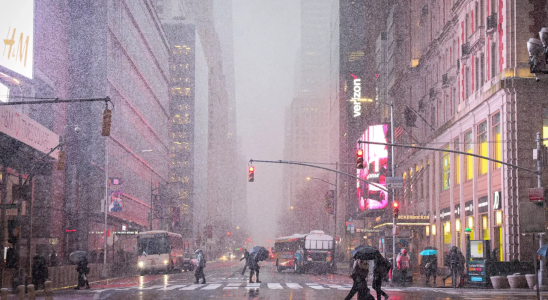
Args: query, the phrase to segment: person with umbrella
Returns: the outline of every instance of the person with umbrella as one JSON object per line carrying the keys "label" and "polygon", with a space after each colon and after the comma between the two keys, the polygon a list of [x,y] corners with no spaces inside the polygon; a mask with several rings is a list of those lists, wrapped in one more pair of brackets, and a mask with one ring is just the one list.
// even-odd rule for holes
{"label": "person with umbrella", "polygon": [[76,270],[77,270],[78,274],[78,284],[76,288],[75,289],[79,290],[81,286],[86,286],[86,289],[90,289],[89,282],[86,275],[89,274],[90,270],[88,266],[88,264],[87,257],[83,257],[78,263]]}
{"label": "person with umbrella", "polygon": [[376,257],[374,261],[373,277],[372,286],[376,292],[377,296],[377,300],[381,300],[381,296],[384,296],[384,299],[387,300],[390,296],[384,292],[381,288],[383,279],[388,273],[392,267],[392,265],[379,253]]}
{"label": "person with umbrella", "polygon": [[380,255],[379,250],[371,246],[365,245],[360,245],[351,251],[351,254],[354,259],[354,263],[352,269],[352,273],[353,285],[347,296],[344,300],[350,300],[357,292],[359,300],[364,300],[368,298],[373,298],[367,285],[367,280],[369,273],[369,265],[366,260],[371,260],[375,259]]}
{"label": "person with umbrella", "polygon": [[269,254],[269,251],[265,248],[261,246],[254,246],[249,253],[248,265],[250,269],[250,272],[249,283],[255,283],[253,282],[253,278],[254,272],[256,275],[256,283],[262,283],[259,279],[259,271],[260,267],[259,265],[259,261],[262,261],[268,258]]}
{"label": "person with umbrella", "polygon": [[433,283],[434,287],[436,285],[437,267],[437,255],[435,254],[431,254],[423,257],[423,258],[425,262],[424,268],[426,277],[426,285],[429,285],[430,278],[432,275],[433,279]]}
{"label": "person with umbrella", "polygon": [[40,289],[44,289],[45,287],[45,281],[47,280],[48,276],[48,268],[46,259],[41,255],[36,254],[33,258],[32,271],[32,282],[35,286],[37,290]]}
{"label": "person with umbrella", "polygon": [[242,274],[243,276],[249,263],[249,252],[244,247],[244,256],[239,260],[241,261],[245,259],[245,263],[244,267],[242,271]]}
{"label": "person with umbrella", "polygon": [[398,270],[400,273],[400,279],[402,284],[405,284],[405,282],[408,276],[408,271],[410,268],[410,260],[407,254],[407,250],[403,248],[397,258],[397,266]]}
{"label": "person with umbrella", "polygon": [[203,251],[201,249],[197,249],[195,252],[197,255],[197,267],[195,273],[195,277],[196,279],[195,284],[199,284],[199,279],[202,278],[202,280],[201,284],[206,284],[205,273],[204,275],[204,270],[206,263],[205,259],[203,255]]}

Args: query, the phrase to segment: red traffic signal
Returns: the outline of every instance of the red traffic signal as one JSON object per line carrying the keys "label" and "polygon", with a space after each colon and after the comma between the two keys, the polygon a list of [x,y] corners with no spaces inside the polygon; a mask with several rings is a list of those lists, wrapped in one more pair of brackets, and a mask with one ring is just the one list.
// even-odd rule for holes
{"label": "red traffic signal", "polygon": [[357,169],[362,169],[364,168],[364,164],[363,151],[362,149],[358,149],[356,152],[357,157],[356,166]]}
{"label": "red traffic signal", "polygon": [[229,231],[227,231],[227,236],[231,236],[231,232]]}
{"label": "red traffic signal", "polygon": [[250,166],[248,172],[248,182],[254,182],[254,167],[252,166]]}
{"label": "red traffic signal", "polygon": [[394,218],[398,218],[399,212],[399,203],[397,202],[393,202],[393,212]]}

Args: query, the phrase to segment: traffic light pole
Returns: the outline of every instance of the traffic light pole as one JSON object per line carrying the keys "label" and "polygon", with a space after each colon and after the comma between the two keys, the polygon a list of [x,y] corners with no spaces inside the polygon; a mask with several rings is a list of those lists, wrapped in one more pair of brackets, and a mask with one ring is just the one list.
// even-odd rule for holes
{"label": "traffic light pole", "polygon": [[[396,233],[397,219],[394,213],[393,216],[393,226],[392,241],[393,259],[392,263],[393,265],[391,270],[395,270],[397,264],[396,259]],[[391,133],[391,143],[394,144],[394,126],[393,107],[394,107],[393,102],[390,105],[390,111]],[[395,175],[395,161],[394,146],[391,146],[391,174],[393,178]],[[392,203],[394,207],[395,201],[395,189],[391,189],[392,199]],[[393,276],[394,272],[392,271],[392,276],[390,276],[390,282],[394,282]]]}

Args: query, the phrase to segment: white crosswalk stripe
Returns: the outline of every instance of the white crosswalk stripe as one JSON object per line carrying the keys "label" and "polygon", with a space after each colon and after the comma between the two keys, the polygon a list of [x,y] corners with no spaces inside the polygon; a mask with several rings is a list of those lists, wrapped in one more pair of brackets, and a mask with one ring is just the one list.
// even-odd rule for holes
{"label": "white crosswalk stripe", "polygon": [[173,286],[168,286],[160,290],[173,290],[179,288],[185,287],[187,285],[171,285]]}
{"label": "white crosswalk stripe", "polygon": [[267,283],[268,288],[271,289],[284,289],[280,283]]}
{"label": "white crosswalk stripe", "polygon": [[223,285],[221,284],[210,284],[205,287],[201,289],[203,290],[214,290],[220,287],[221,286]]}
{"label": "white crosswalk stripe", "polygon": [[238,289],[241,285],[241,283],[228,283],[230,284],[226,284],[228,285],[222,289],[226,289],[224,290]]}
{"label": "white crosswalk stripe", "polygon": [[292,289],[301,289],[304,288],[300,285],[296,283],[286,283],[287,286]]}
{"label": "white crosswalk stripe", "polygon": [[187,287],[180,289],[181,290],[194,290],[198,288],[204,286],[200,284],[194,284],[192,285],[191,285]]}
{"label": "white crosswalk stripe", "polygon": [[141,290],[149,290],[154,289],[163,288],[166,286],[164,285],[156,285],[152,286],[143,288],[138,288]]}
{"label": "white crosswalk stripe", "polygon": [[246,289],[256,289],[260,288],[260,283],[249,283],[246,285]]}

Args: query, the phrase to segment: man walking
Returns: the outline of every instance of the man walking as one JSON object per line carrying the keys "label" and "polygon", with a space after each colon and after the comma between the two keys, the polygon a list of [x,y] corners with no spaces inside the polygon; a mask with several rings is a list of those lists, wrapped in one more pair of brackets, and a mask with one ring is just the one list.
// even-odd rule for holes
{"label": "man walking", "polygon": [[249,252],[244,247],[244,256],[239,260],[241,261],[245,259],[245,264],[241,274],[244,275],[244,274],[249,263]]}
{"label": "man walking", "polygon": [[206,284],[205,273],[204,275],[204,270],[206,263],[203,253],[201,249],[199,249],[194,252],[197,254],[197,267],[195,273],[195,277],[196,279],[195,284],[199,284],[199,279],[202,278],[202,280],[201,284]]}
{"label": "man walking", "polygon": [[410,267],[410,262],[409,258],[407,254],[407,250],[403,249],[402,249],[400,254],[398,255],[397,260],[397,266],[400,273],[400,278],[402,285],[404,284],[408,276],[408,271]]}
{"label": "man walking", "polygon": [[454,287],[458,287],[458,280],[460,276],[458,275],[459,273],[460,259],[458,252],[458,248],[455,246],[453,246],[450,251],[448,257],[449,261],[450,273],[449,275],[443,278],[443,281],[444,285],[447,278],[452,277],[452,286]]}
{"label": "man walking", "polygon": [[381,296],[384,296],[384,299],[387,300],[390,296],[384,292],[381,288],[382,284],[382,281],[391,268],[392,266],[382,255],[378,254],[377,255],[374,261],[372,288],[376,291],[377,296],[377,300],[381,300]]}
{"label": "man walking", "polygon": [[256,274],[256,283],[261,283],[261,281],[259,279],[259,271],[260,267],[259,264],[259,260],[257,259],[256,252],[252,255],[249,255],[248,261],[249,269],[250,267],[250,272],[249,283],[254,283],[253,280],[253,276],[255,272]]}

